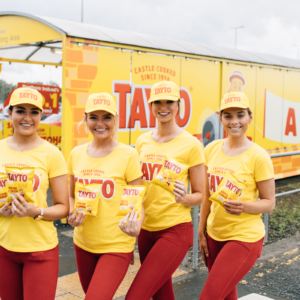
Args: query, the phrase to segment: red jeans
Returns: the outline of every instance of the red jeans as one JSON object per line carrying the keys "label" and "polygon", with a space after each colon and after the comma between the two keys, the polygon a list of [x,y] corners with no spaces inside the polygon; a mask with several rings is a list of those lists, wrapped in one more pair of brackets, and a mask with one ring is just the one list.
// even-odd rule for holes
{"label": "red jeans", "polygon": [[0,246],[0,264],[1,268],[0,275],[0,296],[1,300],[53,300],[55,297],[58,276],[59,256],[59,246],[57,246],[53,249],[45,251],[33,252],[28,253],[14,252],[7,250]]}
{"label": "red jeans", "polygon": [[86,295],[85,300],[111,300],[125,276],[131,260],[133,252],[127,253],[92,253],[84,250],[74,244],[77,265],[80,281],[83,289]]}
{"label": "red jeans", "polygon": [[184,258],[188,250],[192,246],[193,232],[193,228],[190,222],[188,223],[183,223],[161,231],[154,232],[150,232],[142,229],[138,239],[139,252],[142,265],[135,278],[126,296],[125,300],[150,300],[151,298],[154,300],[175,300],[172,283],[172,275]]}
{"label": "red jeans", "polygon": [[200,300],[238,300],[237,289],[237,285],[240,281],[251,269],[261,254],[263,245],[264,238],[256,242],[252,243],[237,241],[229,241],[221,242],[213,239],[207,235],[207,240],[209,253],[209,257],[207,259],[207,264],[209,272],[209,275],[200,296]]}

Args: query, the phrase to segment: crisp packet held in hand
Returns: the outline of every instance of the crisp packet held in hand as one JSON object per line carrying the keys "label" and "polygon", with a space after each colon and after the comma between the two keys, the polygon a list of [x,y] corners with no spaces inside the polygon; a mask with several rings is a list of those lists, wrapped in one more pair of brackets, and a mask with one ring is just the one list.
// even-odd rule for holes
{"label": "crisp packet held in hand", "polygon": [[8,195],[8,191],[7,184],[6,184],[8,179],[7,174],[0,174],[0,208],[4,206],[7,201]]}
{"label": "crisp packet held in hand", "polygon": [[101,191],[101,184],[89,184],[85,185],[79,182],[76,182],[75,187],[75,203],[74,208],[72,212],[75,212],[76,208],[78,211],[78,213],[81,212],[85,215],[89,216],[93,216],[96,217],[98,212],[98,208],[100,195]]}
{"label": "crisp packet held in hand", "polygon": [[232,173],[228,172],[226,172],[224,177],[220,183],[217,189],[217,191],[208,199],[219,204],[223,206],[224,208],[224,202],[228,200],[236,200],[241,196],[243,191],[246,186],[243,182],[235,177]]}
{"label": "crisp packet held in hand", "polygon": [[8,180],[6,184],[8,189],[8,197],[7,202],[12,202],[12,198],[11,195],[19,194],[29,203],[34,203],[33,194],[33,184],[35,168],[33,167],[5,167],[6,172],[8,177]]}
{"label": "crisp packet held in hand", "polygon": [[167,190],[172,193],[173,193],[174,186],[175,180],[182,180],[188,173],[188,166],[184,164],[178,162],[174,159],[171,158],[166,155],[164,158],[162,167],[158,173],[152,181],[152,183],[156,184]]}
{"label": "crisp packet held in hand", "polygon": [[142,205],[143,201],[146,191],[147,187],[145,186],[141,186],[125,185],[127,186],[123,186],[123,193],[120,204],[119,209],[116,216],[120,216],[124,217],[129,213],[131,213],[133,209],[137,212],[138,212],[138,216],[137,219],[141,218]]}

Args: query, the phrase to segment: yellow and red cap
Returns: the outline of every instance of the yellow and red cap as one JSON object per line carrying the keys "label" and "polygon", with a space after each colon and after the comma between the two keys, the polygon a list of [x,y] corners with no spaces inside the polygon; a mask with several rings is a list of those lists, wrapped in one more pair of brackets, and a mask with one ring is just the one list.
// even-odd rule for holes
{"label": "yellow and red cap", "polygon": [[103,110],[108,112],[114,115],[114,116],[117,115],[117,108],[116,103],[114,99],[110,94],[104,92],[102,93],[96,93],[89,95],[88,99],[86,104],[85,113],[88,113],[99,110]]}
{"label": "yellow and red cap", "polygon": [[234,107],[241,108],[245,109],[250,108],[249,101],[247,97],[244,93],[240,92],[232,92],[224,95],[224,97],[221,101],[221,105],[220,106],[219,111],[221,111],[225,109]]}
{"label": "yellow and red cap", "polygon": [[21,104],[31,104],[39,108],[39,109],[43,111],[43,97],[37,90],[30,88],[18,88],[12,93],[9,104],[11,106],[15,106]]}
{"label": "yellow and red cap", "polygon": [[159,100],[169,100],[176,101],[180,100],[180,95],[178,86],[174,82],[170,81],[164,81],[156,83],[151,87],[150,99],[147,102],[150,103]]}

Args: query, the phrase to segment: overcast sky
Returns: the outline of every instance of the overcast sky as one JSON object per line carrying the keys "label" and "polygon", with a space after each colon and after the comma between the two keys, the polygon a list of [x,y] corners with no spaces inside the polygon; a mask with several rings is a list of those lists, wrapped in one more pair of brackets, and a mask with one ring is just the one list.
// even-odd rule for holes
{"label": "overcast sky", "polygon": [[[234,48],[234,30],[229,28],[236,26],[246,26],[238,30],[238,36],[237,49],[265,53],[297,59],[297,48],[293,44],[300,44],[300,0],[294,0],[170,0],[84,0],[84,22],[97,25],[160,36],[185,40],[204,44],[225,47]],[[81,22],[81,0],[1,0],[0,11],[18,11],[36,15],[65,19],[77,22]],[[49,77],[48,70],[45,76]],[[51,70],[52,74],[56,72]]]}

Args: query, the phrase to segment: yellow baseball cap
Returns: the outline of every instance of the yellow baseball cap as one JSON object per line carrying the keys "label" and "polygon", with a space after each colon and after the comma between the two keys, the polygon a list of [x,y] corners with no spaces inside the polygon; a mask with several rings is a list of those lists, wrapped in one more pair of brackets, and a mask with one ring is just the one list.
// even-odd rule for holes
{"label": "yellow baseball cap", "polygon": [[178,86],[173,82],[171,81],[164,81],[156,83],[151,87],[150,99],[148,100],[148,104],[157,100],[169,100],[176,101],[180,100],[180,95]]}
{"label": "yellow baseball cap", "polygon": [[248,109],[246,108],[250,108],[248,99],[246,95],[244,93],[240,92],[232,92],[224,95],[224,97],[221,101],[221,105],[220,106],[219,111],[221,111],[225,109],[234,107]]}
{"label": "yellow baseball cap", "polygon": [[43,97],[37,90],[30,88],[18,88],[12,93],[9,104],[11,106],[15,106],[21,104],[31,104],[39,108],[39,109],[43,111]]}
{"label": "yellow baseball cap", "polygon": [[89,96],[86,104],[85,113],[89,113],[93,111],[102,110],[106,111],[114,115],[117,115],[117,109],[116,104],[114,98],[109,94],[104,92],[102,93],[96,93],[92,94]]}

